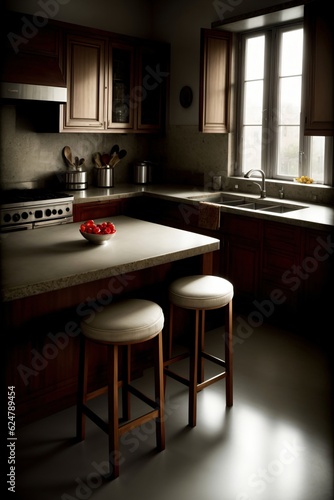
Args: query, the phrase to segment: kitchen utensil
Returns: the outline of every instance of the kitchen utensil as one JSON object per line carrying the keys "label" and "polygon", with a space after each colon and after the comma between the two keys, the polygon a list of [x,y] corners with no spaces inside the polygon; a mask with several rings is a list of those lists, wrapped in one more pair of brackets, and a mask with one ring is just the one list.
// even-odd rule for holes
{"label": "kitchen utensil", "polygon": [[133,180],[135,184],[145,184],[151,182],[152,178],[152,167],[151,162],[147,161],[142,161],[144,162],[138,162],[134,164],[133,169]]}
{"label": "kitchen utensil", "polygon": [[109,155],[104,153],[104,154],[101,155],[102,165],[102,166],[106,166],[109,165],[110,160],[110,156]]}
{"label": "kitchen utensil", "polygon": [[75,164],[73,163],[72,154],[71,150],[69,146],[65,146],[62,151],[63,157],[66,165],[70,168],[75,168]]}
{"label": "kitchen utensil", "polygon": [[96,167],[98,168],[102,168],[102,163],[101,156],[99,152],[97,152],[93,154],[93,160],[95,164]]}
{"label": "kitchen utensil", "polygon": [[111,159],[113,156],[119,152],[119,147],[116,143],[111,149],[110,154]]}
{"label": "kitchen utensil", "polygon": [[79,166],[79,157],[77,156],[75,156],[75,167],[78,168]]}
{"label": "kitchen utensil", "polygon": [[113,167],[122,159],[126,156],[127,152],[126,150],[121,150],[114,156],[109,164],[112,168]]}
{"label": "kitchen utensil", "polygon": [[69,171],[65,172],[65,183],[64,181],[65,186],[64,186],[66,190],[82,190],[87,189],[88,185],[87,171],[84,171],[76,170],[74,171]]}
{"label": "kitchen utensil", "polygon": [[96,168],[95,169],[95,185],[98,187],[105,188],[109,188],[114,187],[114,170],[113,168],[105,167],[98,168],[100,167]]}

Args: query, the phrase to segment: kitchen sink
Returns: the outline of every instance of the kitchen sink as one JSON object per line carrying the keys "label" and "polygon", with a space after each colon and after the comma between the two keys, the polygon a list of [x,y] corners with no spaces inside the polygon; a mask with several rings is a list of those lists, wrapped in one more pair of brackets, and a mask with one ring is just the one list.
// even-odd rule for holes
{"label": "kitchen sink", "polygon": [[267,212],[278,213],[282,214],[301,209],[308,208],[305,206],[284,204],[279,202],[273,201],[256,200],[245,197],[241,197],[238,195],[226,195],[222,193],[214,193],[216,194],[211,194],[192,197],[188,197],[194,201],[203,202],[208,202],[226,206],[257,211],[259,210]]}

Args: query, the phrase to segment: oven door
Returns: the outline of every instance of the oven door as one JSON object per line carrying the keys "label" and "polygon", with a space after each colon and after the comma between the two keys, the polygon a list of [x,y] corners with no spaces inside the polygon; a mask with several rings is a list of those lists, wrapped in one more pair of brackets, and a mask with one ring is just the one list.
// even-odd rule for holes
{"label": "oven door", "polygon": [[17,231],[21,231],[31,229],[33,229],[33,224],[31,223],[27,223],[25,224],[17,224],[6,226],[2,226],[0,229],[0,233],[7,233]]}
{"label": "oven door", "polygon": [[33,222],[32,225],[34,229],[37,228],[43,227],[54,226],[58,225],[67,224],[73,222],[73,216],[69,217],[65,217],[58,219],[54,219],[41,221]]}

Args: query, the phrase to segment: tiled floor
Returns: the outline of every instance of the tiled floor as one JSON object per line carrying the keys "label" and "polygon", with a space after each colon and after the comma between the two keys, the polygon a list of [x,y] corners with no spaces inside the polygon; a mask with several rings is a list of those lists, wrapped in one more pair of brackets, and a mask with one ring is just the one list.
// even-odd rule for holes
{"label": "tiled floor", "polygon": [[[225,382],[221,381],[198,394],[198,419],[196,428],[187,428],[187,392],[184,386],[168,378],[166,398],[166,450],[160,453],[155,452],[155,433],[151,423],[123,437],[121,448],[123,462],[119,478],[111,482],[103,480],[108,452],[106,435],[88,420],[86,441],[75,444],[75,407],[71,408],[17,430],[17,465],[16,488],[19,500],[72,500],[76,499],[113,500],[145,499],[154,500],[333,500],[333,442],[331,412],[332,386],[328,359],[323,352],[309,342],[277,328],[265,326],[246,330],[239,316],[234,321],[234,407],[228,410],[225,406]],[[221,351],[223,333],[220,329],[207,333],[207,350]],[[104,396],[94,403],[105,416]],[[138,384],[144,385],[151,375],[149,370]]]}

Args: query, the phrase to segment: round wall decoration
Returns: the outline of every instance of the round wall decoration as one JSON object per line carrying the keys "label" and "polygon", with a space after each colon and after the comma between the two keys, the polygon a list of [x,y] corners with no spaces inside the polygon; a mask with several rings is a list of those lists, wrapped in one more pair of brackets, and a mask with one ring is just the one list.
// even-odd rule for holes
{"label": "round wall decoration", "polygon": [[189,108],[192,103],[193,98],[193,94],[192,90],[189,86],[185,86],[181,89],[179,98],[181,106],[185,108]]}

